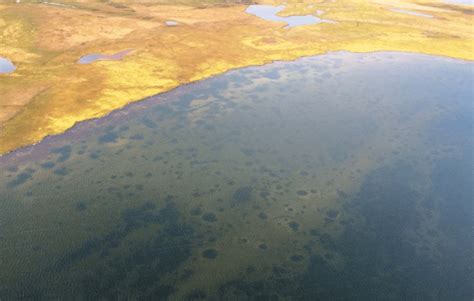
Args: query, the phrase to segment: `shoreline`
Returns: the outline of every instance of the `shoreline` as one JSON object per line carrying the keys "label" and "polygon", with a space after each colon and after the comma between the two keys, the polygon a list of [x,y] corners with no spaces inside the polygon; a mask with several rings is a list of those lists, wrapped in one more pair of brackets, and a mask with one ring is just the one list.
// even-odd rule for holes
{"label": "shoreline", "polygon": [[48,146],[50,146],[59,139],[64,138],[73,137],[77,135],[85,134],[104,123],[123,116],[135,113],[148,104],[154,102],[164,104],[171,102],[177,97],[188,92],[193,90],[197,87],[206,85],[210,81],[214,80],[229,73],[252,68],[264,68],[271,65],[281,63],[290,63],[305,59],[341,53],[348,53],[354,55],[387,54],[404,54],[431,57],[460,62],[468,64],[474,61],[446,56],[445,56],[406,51],[380,51],[358,52],[342,50],[340,51],[330,51],[322,54],[302,56],[292,60],[276,60],[260,65],[252,65],[230,69],[222,73],[198,80],[180,85],[170,90],[141,99],[130,102],[120,108],[113,110],[102,116],[83,120],[77,122],[71,127],[60,133],[46,136],[36,143],[23,146],[2,154],[0,154],[0,167],[8,167],[8,165],[14,163],[8,161],[22,162],[31,158],[27,157],[33,152],[38,152],[39,157],[44,156],[49,149]]}
{"label": "shoreline", "polygon": [[[13,40],[0,47],[0,52],[17,62],[18,70],[12,76],[0,76],[0,86],[5,100],[2,104],[3,119],[0,125],[0,152],[2,156],[19,149],[40,143],[45,137],[63,134],[80,122],[101,118],[132,103],[139,102],[152,96],[168,92],[188,84],[218,76],[233,70],[253,66],[260,66],[279,61],[291,61],[308,56],[322,55],[336,51],[348,51],[358,53],[393,51],[427,54],[474,61],[474,57],[470,50],[474,34],[470,28],[472,10],[452,5],[440,8],[439,3],[420,5],[414,0],[406,0],[402,3],[390,0],[379,3],[366,3],[361,0],[343,0],[317,4],[288,6],[285,15],[294,16],[306,15],[310,9],[321,9],[325,11],[324,17],[338,22],[317,24],[286,29],[283,24],[263,20],[245,12],[246,5],[233,5],[225,8],[215,7],[200,9],[184,6],[147,5],[130,3],[119,7],[102,4],[82,7],[87,14],[78,14],[69,10],[37,6],[38,12],[33,14],[32,6],[6,5],[0,7],[0,24],[6,24],[6,29],[16,30],[23,35],[21,40]],[[76,64],[77,58],[89,53],[111,53],[128,48],[135,49],[137,53],[129,56],[119,63],[107,62],[85,65]],[[402,8],[425,8],[434,14],[435,18],[427,19],[393,13],[386,9],[387,5]],[[91,33],[81,25],[86,23],[107,28],[106,32]],[[77,15],[75,23],[60,32],[54,29]],[[171,18],[180,21],[180,26],[166,27],[163,22]],[[360,5],[359,9],[348,11],[346,5]]]}

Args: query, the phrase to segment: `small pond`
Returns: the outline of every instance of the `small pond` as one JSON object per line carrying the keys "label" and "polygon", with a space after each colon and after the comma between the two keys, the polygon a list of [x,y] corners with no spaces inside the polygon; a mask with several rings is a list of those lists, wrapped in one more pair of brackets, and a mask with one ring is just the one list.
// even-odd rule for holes
{"label": "small pond", "polygon": [[113,54],[109,55],[103,54],[91,54],[83,56],[79,59],[78,64],[89,64],[98,61],[115,61],[122,60],[124,56],[125,56],[130,53],[134,49],[129,49]]}
{"label": "small pond", "polygon": [[16,69],[15,65],[9,60],[7,58],[1,57],[0,58],[0,74],[13,73]]}
{"label": "small pond", "polygon": [[165,25],[170,26],[177,26],[178,24],[178,22],[171,20],[167,20],[169,21],[165,21]]}
{"label": "small pond", "polygon": [[321,19],[313,15],[295,16],[291,16],[283,17],[276,15],[280,12],[284,10],[285,6],[283,5],[278,6],[262,5],[250,5],[246,10],[247,13],[254,15],[265,20],[278,22],[282,22],[286,23],[288,28],[299,26],[315,24],[320,23],[335,23],[334,21]]}

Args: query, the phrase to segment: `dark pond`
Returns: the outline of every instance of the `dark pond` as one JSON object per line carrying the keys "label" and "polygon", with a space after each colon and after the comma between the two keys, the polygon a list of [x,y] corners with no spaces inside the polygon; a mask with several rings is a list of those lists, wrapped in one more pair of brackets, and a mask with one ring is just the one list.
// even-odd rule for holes
{"label": "dark pond", "polygon": [[25,299],[40,300],[118,300],[123,299],[190,300],[472,300],[472,84],[472,63],[456,60],[404,53],[379,53],[365,54],[333,53],[328,55],[238,70],[137,103],[101,119],[82,123],[64,134],[0,158],[0,299],[5,300]]}

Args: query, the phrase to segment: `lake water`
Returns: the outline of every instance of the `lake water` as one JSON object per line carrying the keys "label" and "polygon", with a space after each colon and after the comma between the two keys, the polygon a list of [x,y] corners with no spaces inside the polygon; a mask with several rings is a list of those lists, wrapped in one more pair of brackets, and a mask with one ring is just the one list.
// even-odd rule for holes
{"label": "lake water", "polygon": [[1,57],[0,58],[0,74],[4,74],[14,72],[16,69],[15,65],[9,60],[5,58]]}
{"label": "lake water", "polygon": [[352,54],[343,52],[237,70],[133,104],[104,118],[82,123],[64,134],[0,158],[0,296],[2,300],[24,299],[136,299],[169,300],[472,300],[472,112],[472,62],[403,53]]}
{"label": "lake water", "polygon": [[128,49],[111,55],[97,54],[92,54],[86,55],[84,56],[79,59],[78,64],[89,64],[98,61],[104,61],[102,60],[111,61],[115,61],[122,60],[124,56],[128,54],[132,51],[134,51],[132,49]]}
{"label": "lake water", "polygon": [[265,20],[278,22],[282,22],[286,23],[288,28],[299,26],[315,24],[320,23],[334,23],[334,21],[321,19],[313,15],[312,15],[279,17],[277,14],[285,9],[284,5],[277,6],[263,5],[249,5],[245,12],[256,16]]}

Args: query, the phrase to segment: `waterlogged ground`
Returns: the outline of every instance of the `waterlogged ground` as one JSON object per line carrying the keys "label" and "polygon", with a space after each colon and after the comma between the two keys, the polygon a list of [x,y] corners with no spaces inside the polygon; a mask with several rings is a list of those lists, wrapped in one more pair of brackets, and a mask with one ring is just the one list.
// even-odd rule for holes
{"label": "waterlogged ground", "polygon": [[0,298],[67,299],[72,296],[84,299],[229,300],[471,300],[472,213],[472,63],[449,59],[402,53],[334,54],[239,70],[132,105],[105,118],[80,124],[67,133],[0,158]]}

